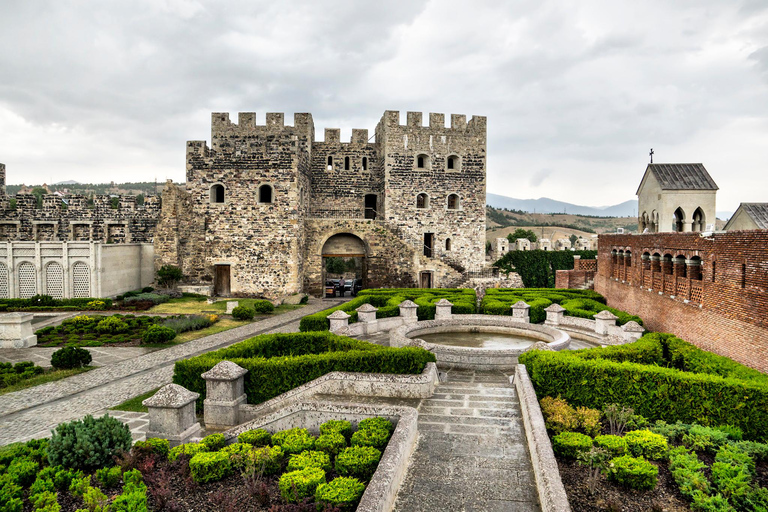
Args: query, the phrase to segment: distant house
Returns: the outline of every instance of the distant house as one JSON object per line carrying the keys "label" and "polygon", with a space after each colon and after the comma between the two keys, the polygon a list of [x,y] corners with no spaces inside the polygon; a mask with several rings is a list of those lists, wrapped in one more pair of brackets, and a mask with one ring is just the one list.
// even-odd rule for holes
{"label": "distant house", "polygon": [[639,232],[680,232],[703,231],[714,229],[716,214],[716,194],[718,187],[705,168],[702,163],[684,164],[650,163],[647,168],[637,191],[638,201],[638,224]]}
{"label": "distant house", "polygon": [[724,231],[749,230],[768,229],[768,203],[741,203],[724,227]]}

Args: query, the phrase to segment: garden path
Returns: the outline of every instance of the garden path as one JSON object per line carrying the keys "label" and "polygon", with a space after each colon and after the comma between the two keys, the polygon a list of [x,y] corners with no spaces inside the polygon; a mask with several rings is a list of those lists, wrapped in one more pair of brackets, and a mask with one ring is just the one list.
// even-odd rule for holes
{"label": "garden path", "polygon": [[464,371],[448,371],[448,382],[440,382],[433,397],[420,402],[418,424],[419,440],[393,510],[406,512],[435,511],[453,512],[540,511],[538,497],[516,390],[510,385],[508,376],[498,372],[491,373]]}
{"label": "garden path", "polygon": [[278,332],[296,332],[301,317],[338,305],[344,299],[311,299],[307,306],[240,327],[98,368],[69,378],[0,396],[0,445],[51,435],[49,431],[59,423],[81,418],[88,414],[92,414],[171,382],[174,362],[224,347],[256,335]]}
{"label": "garden path", "polygon": [[[51,367],[51,355],[62,347],[58,346],[56,347],[7,348],[0,349],[0,362],[16,363],[24,361],[30,361],[43,368],[47,368]],[[91,365],[97,367],[107,365],[130,359],[158,349],[138,347],[108,347],[83,347],[91,353],[93,359]]]}

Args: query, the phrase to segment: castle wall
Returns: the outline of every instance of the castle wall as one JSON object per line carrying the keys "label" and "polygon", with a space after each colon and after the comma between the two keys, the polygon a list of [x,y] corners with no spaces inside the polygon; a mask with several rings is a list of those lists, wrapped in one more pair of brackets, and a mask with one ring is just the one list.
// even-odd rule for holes
{"label": "castle wall", "polygon": [[[609,305],[640,316],[649,330],[673,333],[702,348],[728,357],[763,371],[768,371],[768,297],[768,231],[735,231],[703,237],[696,233],[673,233],[638,235],[600,235],[598,254],[598,268],[594,289],[606,297]],[[663,262],[663,255],[680,256],[687,261],[687,265],[669,265]],[[626,266],[616,253],[631,252],[630,264]]]}

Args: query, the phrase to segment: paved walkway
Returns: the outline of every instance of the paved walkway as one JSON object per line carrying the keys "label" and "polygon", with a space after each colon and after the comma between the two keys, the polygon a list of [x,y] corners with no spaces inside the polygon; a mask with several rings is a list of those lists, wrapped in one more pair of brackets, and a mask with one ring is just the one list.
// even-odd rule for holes
{"label": "paved walkway", "polygon": [[[51,367],[51,355],[62,347],[59,346],[55,347],[8,348],[0,349],[0,362],[17,363],[23,361],[30,361],[39,366],[46,368]],[[102,347],[83,347],[91,353],[93,359],[91,365],[94,366],[104,366],[115,363],[134,358],[147,353],[157,350],[157,349],[138,347],[113,347],[106,346]]]}
{"label": "paved walkway", "polygon": [[516,512],[540,510],[518,399],[506,376],[500,373],[487,373],[460,371],[449,371],[447,382],[440,384],[432,397],[421,402],[418,421],[419,441],[411,460],[405,480],[400,489],[394,510],[405,512],[435,511],[448,512]]}
{"label": "paved walkway", "polygon": [[94,370],[59,381],[0,396],[0,445],[50,435],[50,429],[62,422],[74,420],[115,405],[170,382],[175,361],[227,346],[259,334],[298,331],[298,324],[301,317],[336,305],[342,300],[329,300],[311,299],[309,304],[302,308],[223,332],[98,368]]}

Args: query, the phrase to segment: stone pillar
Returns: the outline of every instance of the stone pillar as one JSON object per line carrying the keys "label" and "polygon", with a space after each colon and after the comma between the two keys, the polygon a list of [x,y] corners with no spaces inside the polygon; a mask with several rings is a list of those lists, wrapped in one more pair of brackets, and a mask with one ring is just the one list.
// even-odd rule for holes
{"label": "stone pillar", "polygon": [[573,270],[580,270],[580,262],[581,256],[579,255],[574,255],[573,257],[574,263]]}
{"label": "stone pillar", "polygon": [[361,322],[367,322],[365,323],[376,321],[376,313],[378,309],[370,304],[366,303],[356,309],[358,316],[358,320]]}
{"label": "stone pillar", "polygon": [[645,331],[645,329],[635,321],[630,321],[622,326],[623,334],[623,338],[625,343],[629,343],[633,342],[637,340],[642,336]]}
{"label": "stone pillar", "polygon": [[168,439],[172,447],[188,442],[193,438],[201,436],[202,430],[200,423],[196,421],[196,415],[195,402],[200,395],[190,391],[183,387],[176,384],[168,384],[162,388],[150,398],[144,400],[142,404],[149,409],[149,425],[146,435],[148,439],[152,437]]}
{"label": "stone pillar", "polygon": [[434,305],[436,305],[435,320],[450,319],[452,316],[452,308],[453,304],[448,300],[443,298]]}
{"label": "stone pillar", "polygon": [[249,371],[232,362],[226,360],[220,362],[200,376],[206,381],[206,398],[204,402],[204,420],[207,427],[222,429],[238,425],[240,421],[239,411],[241,405],[247,402],[244,386],[244,376]]}
{"label": "stone pillar", "polygon": [[609,327],[616,325],[616,320],[619,318],[607,310],[604,310],[594,315],[595,321],[595,333],[604,335],[608,334]]}
{"label": "stone pillar", "polygon": [[545,308],[546,316],[545,324],[550,325],[559,325],[562,321],[564,314],[565,308],[564,308],[558,304],[554,303],[549,306]]}
{"label": "stone pillar", "polygon": [[418,322],[418,314],[417,316],[418,305],[408,299],[399,304],[400,314],[405,324],[412,324]]}
{"label": "stone pillar", "polygon": [[330,322],[330,331],[335,332],[341,329],[348,327],[348,323],[350,315],[341,310],[337,310],[327,317]]}
{"label": "stone pillar", "polygon": [[233,309],[239,306],[239,301],[228,301],[226,304],[226,314],[230,314],[231,316]]}
{"label": "stone pillar", "polygon": [[15,313],[8,313],[0,314],[0,348],[27,348],[37,345],[37,338],[33,330],[32,325],[33,313],[13,312]]}
{"label": "stone pillar", "polygon": [[695,259],[693,260],[687,260],[685,261],[687,268],[687,276],[692,280],[702,280],[701,260]]}
{"label": "stone pillar", "polygon": [[530,307],[528,304],[523,301],[519,301],[511,306],[512,313],[512,317],[523,323],[530,323],[530,317],[529,313]]}

